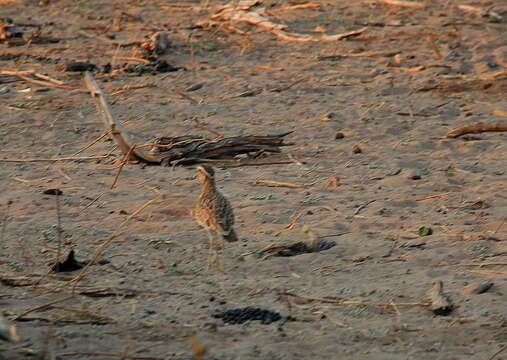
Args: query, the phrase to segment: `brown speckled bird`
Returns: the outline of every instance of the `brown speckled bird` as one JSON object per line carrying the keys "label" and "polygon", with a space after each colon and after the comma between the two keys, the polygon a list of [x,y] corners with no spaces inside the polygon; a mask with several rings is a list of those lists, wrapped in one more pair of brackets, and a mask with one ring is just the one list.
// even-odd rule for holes
{"label": "brown speckled bird", "polygon": [[[194,214],[198,223],[207,230],[210,243],[208,263],[208,269],[215,266],[222,268],[218,260],[219,252],[224,250],[223,241],[234,242],[238,239],[233,227],[234,223],[234,216],[232,208],[229,202],[217,189],[215,184],[214,171],[210,166],[198,166],[198,177],[202,184],[201,193],[198,199]],[[216,235],[218,235],[220,241],[215,244]]]}

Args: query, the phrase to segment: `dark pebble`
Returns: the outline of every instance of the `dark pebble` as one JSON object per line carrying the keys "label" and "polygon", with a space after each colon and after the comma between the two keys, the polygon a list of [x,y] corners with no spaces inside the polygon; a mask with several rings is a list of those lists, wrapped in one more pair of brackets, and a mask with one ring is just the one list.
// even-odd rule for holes
{"label": "dark pebble", "polygon": [[357,144],[353,146],[352,151],[353,153],[357,154],[362,153],[362,150]]}
{"label": "dark pebble", "polygon": [[335,139],[342,139],[346,136],[342,133],[344,132],[337,132],[335,135]]}

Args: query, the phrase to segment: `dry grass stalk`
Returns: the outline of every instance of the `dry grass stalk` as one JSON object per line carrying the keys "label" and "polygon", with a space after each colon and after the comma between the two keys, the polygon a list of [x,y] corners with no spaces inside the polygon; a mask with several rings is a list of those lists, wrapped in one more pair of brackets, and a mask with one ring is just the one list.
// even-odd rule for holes
{"label": "dry grass stalk", "polygon": [[105,137],[110,134],[110,132],[109,130],[107,131],[87,145],[80,150],[73,154],[73,156],[77,156],[78,155],[92,146]]}
{"label": "dry grass stalk", "polygon": [[392,302],[388,303],[367,303],[359,301],[354,301],[335,299],[327,298],[323,298],[308,296],[299,295],[288,292],[283,292],[284,295],[295,297],[305,300],[310,301],[314,301],[333,304],[337,305],[352,306],[362,306],[383,307],[404,306],[411,307],[415,306],[426,307],[430,305],[430,302],[402,303],[396,303]]}
{"label": "dry grass stalk", "polygon": [[312,186],[316,184],[315,183],[299,185],[290,183],[280,182],[268,180],[256,180],[256,183],[260,184],[264,184],[269,186],[276,187],[296,188],[307,188]]}
{"label": "dry grass stalk", "polygon": [[369,28],[365,27],[360,29],[345,33],[339,34],[328,35],[324,35],[317,37],[295,33],[291,33],[280,30],[272,30],[272,33],[276,35],[280,39],[288,41],[307,42],[333,42],[345,39],[351,37],[359,35],[368,30]]}
{"label": "dry grass stalk", "polygon": [[392,0],[379,0],[379,2],[388,5],[403,7],[410,8],[417,8],[421,9],[426,7],[426,5],[422,3],[414,2],[410,1]]}
{"label": "dry grass stalk", "polygon": [[431,195],[424,197],[415,199],[415,201],[421,201],[434,198],[438,198],[446,196],[450,194],[450,192],[446,192],[448,193],[444,193]]}
{"label": "dry grass stalk", "polygon": [[485,270],[456,270],[456,272],[464,272],[482,274],[490,274],[503,275],[507,274],[507,272],[503,271]]}
{"label": "dry grass stalk", "polygon": [[62,230],[61,225],[60,204],[60,200],[59,202],[60,193],[58,189],[55,192],[56,213],[57,217],[57,235],[58,241],[57,246],[57,250],[55,262],[56,269],[58,269],[59,264],[60,260],[62,241]]}
{"label": "dry grass stalk", "polygon": [[284,11],[288,11],[300,9],[306,9],[310,8],[315,9],[320,9],[321,7],[321,5],[320,4],[310,3],[305,3],[307,4],[302,4],[286,7],[282,8],[278,8],[270,10],[269,9],[269,13],[274,13]]}
{"label": "dry grass stalk", "polygon": [[14,322],[33,312],[43,310],[49,307],[58,303],[61,303],[76,297],[73,295],[61,299],[59,299],[45,304],[39,305],[28,310],[20,314],[13,318]]}
{"label": "dry grass stalk", "polygon": [[134,144],[124,157],[118,169],[118,171],[114,179],[112,185],[111,183],[110,189],[113,189],[116,184],[120,174],[125,164],[128,162],[131,155],[134,151],[136,147]]}
{"label": "dry grass stalk", "polygon": [[87,265],[81,270],[80,274],[75,277],[70,281],[65,284],[62,288],[69,284],[74,283],[75,284],[72,290],[73,295],[74,294],[77,286],[77,283],[83,279],[87,275],[90,273],[89,268],[96,263],[99,257],[106,248],[117,238],[123,235],[125,233],[117,231],[112,235],[105,241],[95,250],[91,259]]}
{"label": "dry grass stalk", "polygon": [[8,200],[6,205],[6,209],[4,213],[2,224],[2,226],[0,236],[0,245],[3,246],[3,243],[7,225],[9,216],[10,207],[12,203],[12,200]]}
{"label": "dry grass stalk", "polygon": [[59,85],[65,84],[61,81],[52,78],[46,75],[45,75],[38,73],[34,70],[28,70],[26,71],[4,71],[0,72],[0,75],[15,76],[20,76],[32,75],[39,78]]}
{"label": "dry grass stalk", "polygon": [[507,263],[495,262],[491,262],[493,263],[473,263],[457,264],[439,265],[440,267],[457,266],[471,266],[476,267],[495,266],[507,266]]}
{"label": "dry grass stalk", "polygon": [[[34,84],[41,85],[48,87],[60,88],[62,89],[86,91],[88,90],[82,88],[71,86],[64,85],[61,81],[56,80],[44,75],[38,73],[32,70],[28,71],[20,71],[16,72],[10,71],[4,71],[0,72],[0,75],[16,76],[23,80]],[[42,81],[30,78],[26,75],[32,75],[48,81]]]}
{"label": "dry grass stalk", "polygon": [[110,157],[112,155],[101,155],[99,156],[93,156],[77,157],[73,156],[69,157],[54,158],[50,159],[0,159],[0,162],[11,162],[18,163],[39,162],[52,162],[65,161],[82,160],[86,160],[105,159]]}
{"label": "dry grass stalk", "polygon": [[435,54],[435,58],[437,59],[441,59],[443,57],[434,38],[434,35],[430,33],[428,36],[428,40]]}
{"label": "dry grass stalk", "polygon": [[113,353],[101,352],[69,352],[65,353],[59,353],[58,356],[63,358],[70,357],[70,358],[77,357],[91,357],[108,358],[112,358],[124,360],[164,360],[168,358],[164,357],[156,357],[150,356],[146,357],[140,356],[136,354],[133,355]]}
{"label": "dry grass stalk", "polygon": [[400,53],[401,53],[400,49],[395,51],[373,51],[357,53],[341,54],[328,55],[320,56],[319,58],[320,60],[337,58],[346,57],[371,57],[382,56],[389,57],[394,56]]}
{"label": "dry grass stalk", "polygon": [[497,234],[507,221],[507,217],[505,217],[495,230],[493,233],[493,235]]}
{"label": "dry grass stalk", "polygon": [[90,207],[91,206],[101,198],[106,192],[107,191],[104,191],[101,193],[94,199],[81,210],[80,214]]}
{"label": "dry grass stalk", "polygon": [[150,200],[145,203],[139,208],[135,211],[124,221],[120,224],[118,228],[121,228],[128,223],[131,219],[137,215],[153,203],[164,197],[164,195],[160,195]]}
{"label": "dry grass stalk", "polygon": [[115,88],[111,90],[113,90],[112,95],[118,95],[131,90],[146,88],[157,87],[157,85],[153,83],[147,83],[149,84],[137,85],[131,85],[125,86],[121,88]]}

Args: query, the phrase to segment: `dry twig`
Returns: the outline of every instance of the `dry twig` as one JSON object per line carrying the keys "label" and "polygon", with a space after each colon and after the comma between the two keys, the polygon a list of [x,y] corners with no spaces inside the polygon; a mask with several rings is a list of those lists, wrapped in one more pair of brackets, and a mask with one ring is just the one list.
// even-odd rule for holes
{"label": "dry twig", "polygon": [[420,198],[415,199],[415,201],[421,201],[429,199],[442,197],[446,196],[451,193],[447,192],[449,193],[446,193],[436,194]]}
{"label": "dry twig", "polygon": [[263,184],[265,184],[269,186],[279,187],[296,188],[307,188],[312,186],[316,183],[306,184],[300,185],[296,184],[281,182],[266,180],[256,180],[256,183]]}
{"label": "dry twig", "polygon": [[403,7],[410,8],[425,8],[425,4],[416,2],[409,1],[393,0],[379,0],[379,2],[388,5]]}
{"label": "dry twig", "polygon": [[507,131],[507,125],[495,124],[487,124],[482,122],[478,122],[478,123],[470,125],[465,126],[451,131],[445,136],[448,138],[454,138],[458,137],[462,135],[473,133],[492,132],[503,132]]}
{"label": "dry twig", "polygon": [[48,159],[0,159],[0,162],[12,162],[16,163],[35,162],[54,162],[63,161],[84,160],[105,159],[110,157],[110,155],[102,155],[98,156],[93,156],[77,157],[73,156],[69,157],[65,157]]}

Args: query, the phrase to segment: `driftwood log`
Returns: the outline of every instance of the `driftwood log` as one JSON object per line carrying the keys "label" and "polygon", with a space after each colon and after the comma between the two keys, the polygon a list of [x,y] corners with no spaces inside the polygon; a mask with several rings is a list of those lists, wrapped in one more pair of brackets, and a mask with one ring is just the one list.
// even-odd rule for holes
{"label": "driftwood log", "polygon": [[284,137],[293,131],[280,134],[260,136],[253,135],[211,139],[207,139],[201,136],[190,135],[175,137],[158,137],[150,144],[137,145],[132,142],[126,131],[114,117],[105,95],[98,85],[90,72],[85,72],[84,81],[94,100],[106,128],[124,155],[128,155],[129,160],[138,160],[146,163],[170,165],[194,163],[215,159],[232,158],[240,154],[264,152],[280,152],[280,146],[293,145],[284,141]]}

